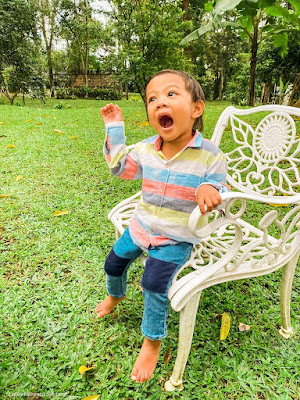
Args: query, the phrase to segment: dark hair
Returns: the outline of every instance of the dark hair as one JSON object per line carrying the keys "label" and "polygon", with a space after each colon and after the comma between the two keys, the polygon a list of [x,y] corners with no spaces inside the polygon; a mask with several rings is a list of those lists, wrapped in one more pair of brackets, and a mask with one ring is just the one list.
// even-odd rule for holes
{"label": "dark hair", "polygon": [[[194,77],[189,74],[185,72],[180,70],[164,69],[155,74],[149,81],[148,84],[149,84],[151,80],[160,75],[167,74],[172,74],[180,76],[184,81],[185,83],[186,90],[191,94],[193,102],[197,102],[199,100],[205,101],[205,97],[202,89],[201,86]],[[203,120],[202,115],[195,119],[195,120],[193,128],[198,128],[200,132],[201,131],[203,130]]]}

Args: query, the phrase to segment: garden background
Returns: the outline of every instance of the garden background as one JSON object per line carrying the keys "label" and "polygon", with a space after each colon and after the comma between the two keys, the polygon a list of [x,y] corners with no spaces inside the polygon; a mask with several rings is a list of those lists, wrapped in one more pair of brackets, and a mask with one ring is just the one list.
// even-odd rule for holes
{"label": "garden background", "polygon": [[[171,312],[169,335],[164,342],[158,366],[152,379],[141,385],[131,382],[129,375],[141,344],[140,324],[142,315],[141,266],[136,262],[130,272],[128,299],[103,321],[95,317],[94,308],[105,295],[104,259],[114,242],[114,228],[107,220],[107,213],[117,203],[138,191],[141,183],[122,181],[110,175],[102,153],[104,129],[98,110],[109,100],[116,101],[122,107],[126,121],[127,143],[132,144],[154,133],[147,121],[143,99],[147,78],[161,68],[183,68],[193,73],[202,84],[207,98],[203,136],[210,138],[219,115],[229,104],[242,105],[284,101],[294,105],[299,98],[299,4],[295,1],[196,1],[138,0],[130,1],[0,0],[0,219],[0,398],[35,400],[46,398],[75,400],[98,394],[100,400],[121,399],[299,399],[300,370],[299,365],[300,299],[299,270],[296,275],[292,297],[292,321],[296,335],[287,341],[278,335],[280,272],[251,280],[224,284],[205,290],[199,308],[191,354],[184,376],[184,392],[166,393],[162,386],[171,373],[176,353],[178,332],[178,314]],[[231,316],[231,330],[226,340],[219,342],[220,324],[219,315],[224,312]],[[89,87],[89,74],[110,75],[110,84]],[[253,44],[256,36],[258,44],[253,92]],[[72,75],[81,75],[85,81],[79,86],[72,84]],[[240,332],[238,328],[240,322],[251,326],[250,331]],[[94,367],[83,375],[78,371],[82,365]]]}

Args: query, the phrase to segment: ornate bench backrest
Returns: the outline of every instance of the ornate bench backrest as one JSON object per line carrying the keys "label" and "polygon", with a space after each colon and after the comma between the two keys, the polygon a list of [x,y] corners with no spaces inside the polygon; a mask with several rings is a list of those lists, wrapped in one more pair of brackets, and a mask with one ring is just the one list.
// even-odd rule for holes
{"label": "ornate bench backrest", "polygon": [[[250,109],[237,109],[233,107],[226,108],[219,119],[212,137],[212,141],[221,147],[226,154],[228,162],[228,183],[235,188],[242,192],[251,193],[255,192],[264,195],[292,195],[300,193],[300,139],[299,132],[297,133],[295,120],[300,117],[300,108],[284,106],[271,105],[269,106],[262,106]],[[256,127],[245,121],[251,119],[250,115],[256,113],[264,115]],[[233,145],[227,151],[226,144],[226,136],[229,132],[234,141]]]}

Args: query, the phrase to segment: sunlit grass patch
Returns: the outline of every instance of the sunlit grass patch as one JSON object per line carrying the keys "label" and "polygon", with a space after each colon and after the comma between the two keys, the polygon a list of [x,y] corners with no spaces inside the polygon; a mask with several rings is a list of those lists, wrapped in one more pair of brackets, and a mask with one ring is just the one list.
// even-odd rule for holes
{"label": "sunlit grass patch", "polygon": [[[27,100],[25,107],[0,105],[0,192],[11,196],[0,198],[0,367],[0,397],[6,400],[19,393],[19,397],[28,400],[30,393],[40,393],[40,398],[53,392],[53,399],[80,399],[98,393],[101,400],[174,399],[194,400],[205,399],[299,399],[299,373],[300,291],[298,270],[292,294],[292,321],[296,335],[286,342],[276,331],[280,325],[279,302],[280,271],[271,275],[250,280],[233,282],[210,288],[203,292],[197,318],[194,339],[184,378],[185,388],[183,392],[170,394],[163,391],[163,384],[171,373],[176,355],[178,332],[178,313],[170,312],[169,337],[164,341],[158,367],[152,380],[140,386],[129,379],[131,370],[141,344],[142,294],[139,287],[142,269],[137,261],[129,271],[128,298],[106,319],[98,321],[93,310],[106,293],[103,266],[104,260],[114,242],[114,228],[107,220],[108,211],[117,203],[135,193],[140,187],[140,182],[122,181],[110,175],[102,153],[104,129],[98,109],[106,103],[93,100],[48,100],[45,106],[35,100]],[[121,100],[116,102],[122,107],[126,121],[127,144],[132,144],[156,133],[146,123],[147,117],[142,102]],[[217,119],[228,103],[220,102],[207,102],[204,118],[204,136],[210,138]],[[220,343],[220,319],[216,316],[225,312],[232,318],[229,336]],[[78,371],[81,365],[95,365],[93,372],[82,376]],[[264,210],[258,206],[246,216],[251,220]],[[252,326],[249,331],[240,332],[238,327],[241,322]],[[163,363],[164,355],[170,347],[170,363]],[[226,136],[224,151],[231,146],[230,137]],[[65,210],[69,212],[54,215]]]}

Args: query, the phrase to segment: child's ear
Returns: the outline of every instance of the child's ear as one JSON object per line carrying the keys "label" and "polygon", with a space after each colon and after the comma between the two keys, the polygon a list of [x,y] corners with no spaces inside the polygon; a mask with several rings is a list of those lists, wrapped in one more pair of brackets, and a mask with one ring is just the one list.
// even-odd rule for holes
{"label": "child's ear", "polygon": [[198,100],[198,101],[194,103],[194,106],[192,114],[192,118],[197,118],[203,114],[205,107],[205,105],[203,101],[202,100]]}

